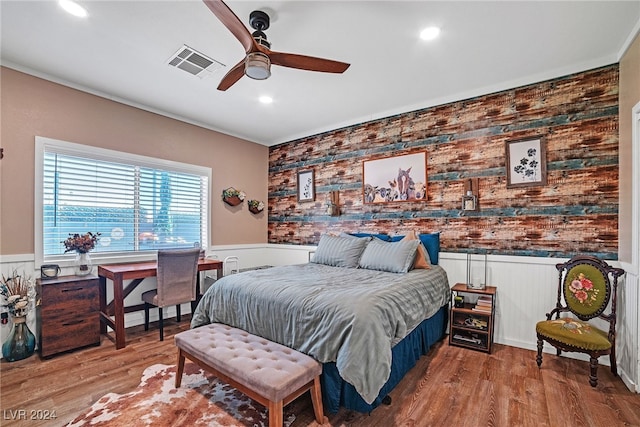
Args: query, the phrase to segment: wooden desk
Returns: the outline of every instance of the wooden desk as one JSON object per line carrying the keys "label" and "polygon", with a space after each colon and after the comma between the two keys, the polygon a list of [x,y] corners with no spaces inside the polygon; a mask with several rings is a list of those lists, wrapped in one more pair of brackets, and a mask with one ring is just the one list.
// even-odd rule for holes
{"label": "wooden desk", "polygon": [[[144,309],[144,304],[124,307],[124,300],[146,277],[155,277],[157,273],[157,261],[148,262],[128,263],[98,266],[98,272],[100,288],[100,323],[101,333],[112,339],[107,333],[107,325],[114,330],[116,348],[120,349],[126,346],[124,319],[125,313],[136,311]],[[223,261],[211,259],[198,259],[198,272],[209,270],[216,270],[218,279],[223,276]],[[107,304],[106,299],[106,283],[108,278],[113,282],[113,301]],[[200,282],[198,273],[197,296],[201,296]],[[125,288],[123,284],[124,280],[132,280]],[[196,305],[192,304],[192,308]]]}

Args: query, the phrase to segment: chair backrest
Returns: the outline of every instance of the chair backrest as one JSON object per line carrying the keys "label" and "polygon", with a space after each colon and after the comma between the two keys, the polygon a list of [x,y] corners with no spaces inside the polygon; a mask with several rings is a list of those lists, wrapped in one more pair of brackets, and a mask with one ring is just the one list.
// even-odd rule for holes
{"label": "chair backrest", "polygon": [[[598,317],[615,324],[618,277],[624,274],[624,270],[610,266],[604,261],[592,256],[577,256],[564,263],[555,265],[559,272],[558,294],[555,312],[559,313],[569,311],[581,320],[586,321]],[[611,299],[611,310],[609,314],[603,314],[610,301]],[[561,303],[563,298],[565,304]]]}
{"label": "chair backrest", "polygon": [[199,248],[192,249],[158,250],[157,282],[158,307],[164,307],[194,301],[196,297],[197,271],[198,260],[200,252]]}

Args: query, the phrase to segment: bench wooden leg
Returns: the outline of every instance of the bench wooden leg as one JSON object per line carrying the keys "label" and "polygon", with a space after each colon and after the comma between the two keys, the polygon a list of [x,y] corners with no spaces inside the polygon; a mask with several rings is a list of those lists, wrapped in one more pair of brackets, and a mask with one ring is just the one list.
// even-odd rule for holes
{"label": "bench wooden leg", "polygon": [[324,424],[323,404],[322,403],[321,388],[320,377],[316,376],[313,381],[313,385],[310,389],[311,396],[316,422],[319,424]]}
{"label": "bench wooden leg", "polygon": [[269,405],[268,409],[269,415],[269,427],[282,427],[283,423],[283,401],[281,400],[277,402],[269,401]]}
{"label": "bench wooden leg", "polygon": [[181,382],[183,374],[185,361],[185,357],[182,351],[182,349],[178,348],[177,368],[175,382],[175,388],[179,388],[181,386]]}

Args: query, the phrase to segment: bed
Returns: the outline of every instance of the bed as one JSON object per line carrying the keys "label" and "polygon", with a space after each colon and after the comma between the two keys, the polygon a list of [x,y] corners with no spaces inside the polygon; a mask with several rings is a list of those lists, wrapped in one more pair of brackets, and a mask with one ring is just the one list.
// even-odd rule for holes
{"label": "bed", "polygon": [[446,271],[431,262],[427,268],[413,268],[421,244],[406,241],[384,242],[377,238],[329,237],[322,236],[313,262],[244,272],[223,277],[205,292],[193,315],[191,326],[196,327],[214,322],[228,324],[310,355],[323,364],[322,386],[325,408],[334,414],[341,406],[361,412],[368,412],[375,408],[430,346],[443,337],[447,318],[446,314],[450,296]]}

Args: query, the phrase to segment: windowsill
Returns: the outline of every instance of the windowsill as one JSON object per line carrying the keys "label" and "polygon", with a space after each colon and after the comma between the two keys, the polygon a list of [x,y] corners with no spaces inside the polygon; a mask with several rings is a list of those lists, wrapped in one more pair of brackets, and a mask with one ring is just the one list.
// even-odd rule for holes
{"label": "windowsill", "polygon": [[[157,258],[157,251],[149,251],[133,254],[116,254],[110,253],[88,252],[93,265],[108,264],[130,263],[135,262],[155,261]],[[44,264],[57,264],[61,267],[72,267],[74,264],[75,254],[68,255],[53,257],[49,257],[41,263]]]}

